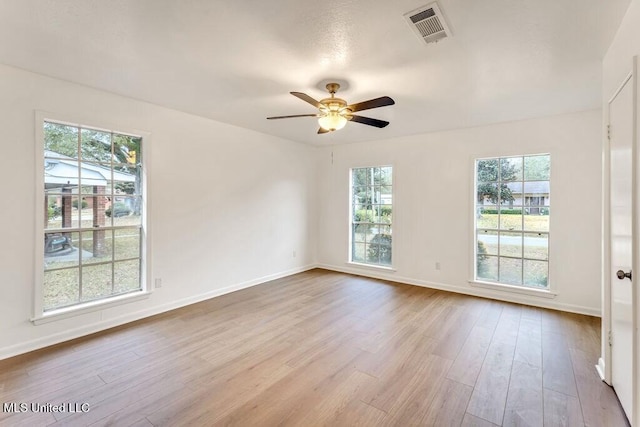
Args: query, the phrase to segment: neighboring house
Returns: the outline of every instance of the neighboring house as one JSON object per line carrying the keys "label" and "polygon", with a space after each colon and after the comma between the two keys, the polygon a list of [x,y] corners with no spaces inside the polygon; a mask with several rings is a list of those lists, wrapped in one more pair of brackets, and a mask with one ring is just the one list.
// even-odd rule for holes
{"label": "neighboring house", "polygon": [[[136,182],[136,176],[128,173],[113,171],[113,177],[111,170],[96,164],[89,164],[45,149],[44,172],[45,189],[44,212],[45,228],[49,221],[48,207],[54,205],[60,208],[61,222],[61,228],[73,228],[72,220],[73,204],[74,197],[78,206],[82,206],[82,201],[87,202],[87,207],[91,207],[93,227],[98,228],[105,225],[105,211],[114,202],[111,198],[112,191],[106,189],[116,182]],[[93,255],[99,255],[104,245],[104,231],[95,229],[93,239]]]}
{"label": "neighboring house", "polygon": [[523,206],[527,207],[526,211],[530,214],[540,214],[545,213],[543,208],[550,206],[550,198],[549,181],[529,181],[524,183],[524,192],[523,190],[523,182],[512,182],[506,183],[507,187],[511,190],[514,200],[509,203],[509,207],[518,206]]}

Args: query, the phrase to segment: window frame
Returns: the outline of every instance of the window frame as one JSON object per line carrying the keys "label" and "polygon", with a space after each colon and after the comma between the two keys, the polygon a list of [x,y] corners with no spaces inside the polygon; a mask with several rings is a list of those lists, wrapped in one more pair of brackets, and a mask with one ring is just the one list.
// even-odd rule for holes
{"label": "window frame", "polygon": [[[354,234],[353,228],[354,224],[353,217],[354,213],[353,208],[353,173],[355,169],[364,169],[387,168],[391,168],[391,193],[392,219],[395,214],[396,209],[395,204],[395,190],[396,172],[392,163],[376,165],[354,166],[349,168],[348,173],[348,182],[349,186],[348,191],[349,214],[348,233],[348,259],[347,264],[354,266],[365,268],[369,268],[381,270],[396,271],[394,267],[395,263],[394,253],[395,249],[395,239],[391,239],[391,264],[385,264],[370,263],[365,261],[358,261],[353,259],[353,248],[354,242],[353,238]],[[391,223],[370,223],[373,225],[384,225],[390,227],[391,235],[393,235],[394,222],[393,218]]]}
{"label": "window frame", "polygon": [[[151,136],[150,132],[119,126],[113,126],[100,119],[89,117],[76,117],[72,118],[65,115],[40,111],[35,111],[35,179],[34,204],[33,211],[35,215],[35,246],[33,316],[30,320],[36,325],[71,317],[147,298],[153,290],[150,281],[151,273],[150,206],[149,197],[149,164],[148,159],[150,154]],[[45,194],[44,170],[45,166],[44,151],[44,122],[48,122],[106,132],[111,132],[126,135],[130,135],[142,138],[141,151],[142,160],[140,197],[142,210],[140,230],[140,290],[118,295],[101,298],[64,307],[45,310],[44,305],[44,241],[43,237],[47,231],[38,209],[41,209]]]}
{"label": "window frame", "polygon": [[[552,278],[551,259],[551,221],[549,217],[549,229],[544,232],[547,236],[547,287],[537,287],[523,284],[514,284],[503,282],[486,280],[478,277],[477,268],[477,248],[478,240],[477,209],[478,162],[485,160],[497,160],[500,166],[500,159],[515,158],[522,158],[524,167],[524,159],[528,157],[549,156],[550,165],[549,178],[549,198],[551,193],[552,166],[551,161],[552,154],[548,152],[526,154],[498,154],[490,156],[471,157],[471,168],[473,172],[471,178],[471,231],[473,235],[470,251],[470,278],[468,282],[473,286],[484,288],[547,298],[553,298],[557,296]],[[526,208],[524,201],[524,182],[538,182],[538,180],[524,180],[524,169],[522,179],[514,181],[495,181],[499,182],[522,182],[523,190],[522,210]],[[510,230],[509,232],[521,233],[522,237],[528,233],[522,226],[523,230]],[[524,260],[529,258],[524,257],[524,243],[521,257],[516,259]],[[500,203],[496,203],[498,210],[500,210]],[[501,227],[498,222],[498,232]],[[546,207],[551,209],[550,205]],[[499,258],[499,254],[495,256]],[[538,259],[534,261],[542,261]]]}

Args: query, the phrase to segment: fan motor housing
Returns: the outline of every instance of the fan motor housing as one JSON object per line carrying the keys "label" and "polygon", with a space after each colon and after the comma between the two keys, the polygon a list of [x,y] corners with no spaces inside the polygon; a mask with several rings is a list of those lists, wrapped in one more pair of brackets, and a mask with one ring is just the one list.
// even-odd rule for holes
{"label": "fan motor housing", "polygon": [[347,106],[347,102],[341,98],[337,98],[333,97],[334,98],[326,98],[319,101],[321,105],[320,109],[324,111],[340,111],[344,110]]}

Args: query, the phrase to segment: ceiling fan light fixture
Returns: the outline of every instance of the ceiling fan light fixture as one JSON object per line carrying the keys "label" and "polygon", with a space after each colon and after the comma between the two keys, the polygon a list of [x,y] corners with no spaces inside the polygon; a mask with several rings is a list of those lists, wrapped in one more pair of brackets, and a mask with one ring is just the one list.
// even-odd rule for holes
{"label": "ceiling fan light fixture", "polygon": [[320,127],[325,130],[329,131],[333,131],[342,129],[346,124],[348,119],[336,111],[329,111],[324,115],[318,118],[318,122]]}
{"label": "ceiling fan light fixture", "polygon": [[331,97],[318,101],[305,93],[297,92],[290,92],[290,94],[315,107],[317,110],[317,114],[300,114],[284,116],[266,117],[270,120],[277,119],[284,119],[298,117],[317,117],[320,128],[317,134],[323,134],[342,129],[346,124],[349,121],[379,128],[383,128],[390,124],[388,121],[380,120],[353,114],[355,112],[392,105],[396,104],[388,95],[353,104],[349,104],[343,99],[335,97],[335,94],[340,87],[339,83],[330,83],[325,86]]}

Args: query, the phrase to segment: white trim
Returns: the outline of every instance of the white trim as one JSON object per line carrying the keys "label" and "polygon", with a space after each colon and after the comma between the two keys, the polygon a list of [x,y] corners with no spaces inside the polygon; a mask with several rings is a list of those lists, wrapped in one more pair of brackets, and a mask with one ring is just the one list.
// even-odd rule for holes
{"label": "white trim", "polygon": [[318,268],[360,276],[435,289],[462,294],[538,307],[598,317],[600,317],[601,313],[600,309],[558,302],[550,298],[531,298],[527,295],[469,286],[461,286],[423,280],[402,276],[398,276],[380,271],[357,269],[327,264],[317,264]]}
{"label": "white trim", "polygon": [[632,127],[632,239],[632,251],[633,255],[632,264],[632,271],[637,273],[632,288],[632,396],[632,410],[631,423],[636,426],[640,424],[640,404],[639,375],[640,339],[638,332],[640,309],[637,272],[640,272],[640,197],[638,197],[638,191],[640,191],[640,184],[638,181],[640,174],[638,171],[640,165],[638,145],[638,116],[639,112],[638,104],[639,100],[638,93],[638,56],[633,56],[632,61]]}
{"label": "white trim", "polygon": [[604,359],[602,357],[598,359],[598,363],[595,366],[597,372],[602,381],[610,385],[605,378],[605,374],[606,370]]}
{"label": "white trim", "polygon": [[56,334],[10,346],[0,348],[0,360],[15,356],[46,347],[95,333],[111,328],[196,303],[281,278],[296,274],[316,268],[316,265],[308,265],[276,273],[201,294],[188,297],[151,308],[144,309],[107,320],[81,325],[76,328]]}
{"label": "white trim", "polygon": [[487,282],[475,280],[469,280],[470,285],[473,286],[507,292],[512,292],[524,294],[537,297],[548,298],[555,298],[558,294],[548,289],[541,289],[531,288],[523,286],[512,285],[500,283]]}
{"label": "white trim", "polygon": [[359,169],[392,168],[392,198],[392,222],[389,224],[382,224],[390,226],[392,236],[395,229],[396,209],[396,196],[395,192],[396,178],[396,169],[392,163],[387,163],[387,164],[368,166],[360,166],[348,167],[348,215],[348,259],[347,264],[351,264],[355,266],[380,268],[395,271],[393,267],[394,261],[394,257],[395,239],[392,237],[391,250],[392,256],[391,260],[392,266],[386,266],[378,264],[370,264],[362,262],[356,262],[352,260],[353,252],[353,216],[353,169]]}
{"label": "white trim", "polygon": [[101,299],[45,312],[42,315],[32,318],[31,321],[34,325],[39,325],[78,316],[88,313],[102,310],[107,308],[145,299],[149,297],[150,293],[145,291],[138,291],[133,293],[106,298]]}
{"label": "white trim", "polygon": [[[524,168],[524,159],[528,157],[545,156],[549,156],[550,167],[549,174],[549,188],[551,192],[551,179],[553,175],[553,166],[551,150],[544,152],[525,154],[520,153],[508,154],[497,154],[490,156],[470,156],[472,173],[470,182],[471,186],[470,191],[472,195],[471,224],[471,228],[473,235],[473,242],[469,250],[469,258],[470,262],[468,267],[470,280],[470,284],[488,288],[493,287],[498,290],[540,296],[548,298],[554,298],[559,294],[554,291],[558,287],[553,285],[551,266],[551,239],[553,223],[549,214],[549,229],[546,233],[547,237],[547,289],[539,291],[523,285],[510,285],[505,283],[495,282],[486,282],[481,280],[477,280],[477,269],[476,254],[478,238],[477,221],[477,195],[476,191],[477,185],[477,166],[479,161],[517,157],[522,158]],[[512,232],[526,234],[527,232],[523,226],[523,230],[514,230]],[[522,180],[517,182],[522,182],[523,200],[524,198],[524,185],[525,181],[523,175]],[[526,208],[523,201],[522,209]],[[496,204],[497,209],[500,209],[500,205]],[[552,209],[549,205],[547,208]]]}
{"label": "white trim", "polygon": [[[142,177],[141,198],[143,205],[143,213],[141,234],[141,272],[140,276],[141,291],[134,294],[137,298],[154,292],[151,283],[152,266],[151,257],[151,241],[150,222],[151,204],[149,194],[148,172],[151,147],[151,132],[136,130],[122,126],[110,125],[98,118],[83,118],[81,122],[70,119],[67,115],[35,110],[35,178],[36,188],[34,192],[34,212],[41,210],[44,197],[44,155],[44,134],[43,127],[45,120],[63,124],[141,137],[143,141],[141,149],[142,163]],[[36,325],[74,316],[97,310],[98,301],[83,303],[57,310],[53,310],[48,313],[44,311],[43,298],[44,266],[43,262],[44,242],[42,237],[45,231],[42,215],[35,214],[35,240],[34,285],[33,317],[31,321]],[[111,306],[130,302],[134,296],[127,295],[109,298],[102,300],[106,305]]]}
{"label": "white trim", "polygon": [[397,271],[396,269],[391,266],[387,266],[374,264],[367,264],[355,262],[350,261],[345,264],[348,265],[359,268],[378,270],[388,271],[393,272]]}
{"label": "white trim", "polygon": [[602,270],[601,275],[602,291],[601,289],[602,303],[601,340],[601,355],[604,378],[602,379],[610,385],[612,376],[611,367],[612,350],[608,343],[608,335],[611,328],[611,282],[610,278],[611,266],[611,240],[610,217],[610,143],[608,136],[607,128],[610,124],[610,103],[604,108],[605,120],[605,128],[603,137],[602,152],[602,166],[603,170],[602,195]]}

